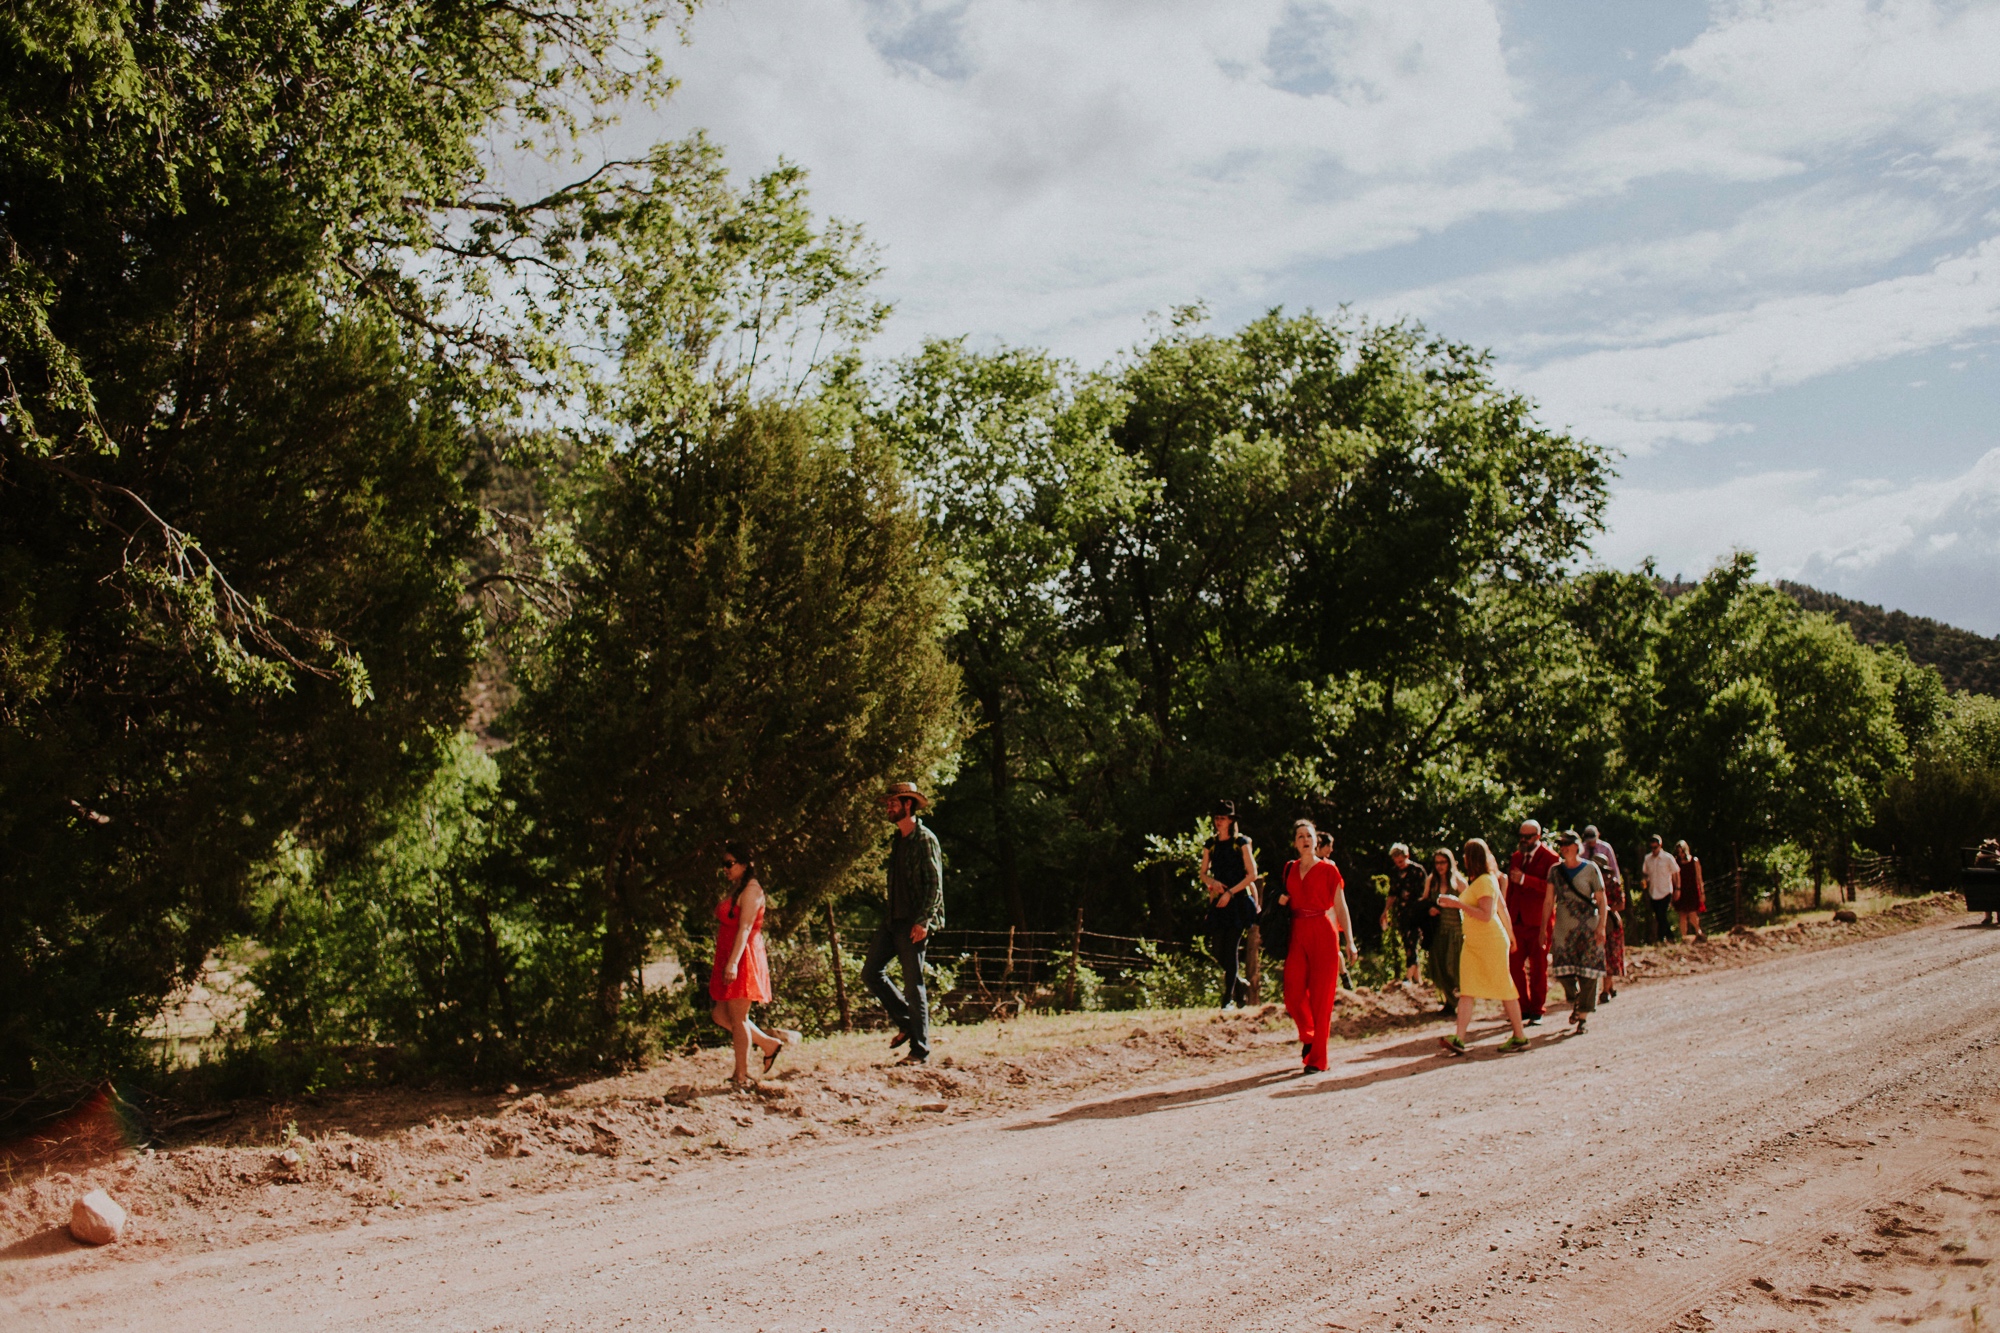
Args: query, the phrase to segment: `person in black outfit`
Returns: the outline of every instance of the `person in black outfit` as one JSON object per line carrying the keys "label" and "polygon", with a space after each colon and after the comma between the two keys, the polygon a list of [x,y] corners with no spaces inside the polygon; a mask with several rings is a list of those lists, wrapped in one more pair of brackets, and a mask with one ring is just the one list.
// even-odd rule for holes
{"label": "person in black outfit", "polygon": [[1404,958],[1406,979],[1414,984],[1420,980],[1419,957],[1430,949],[1436,921],[1425,898],[1426,873],[1424,867],[1412,860],[1408,846],[1398,843],[1391,846],[1388,900],[1381,914],[1382,925],[1386,929],[1392,913]]}
{"label": "person in black outfit", "polygon": [[1244,931],[1257,920],[1258,906],[1255,893],[1257,874],[1251,840],[1237,831],[1234,801],[1219,801],[1213,812],[1215,835],[1205,842],[1201,859],[1201,880],[1210,902],[1204,926],[1212,954],[1223,973],[1221,1008],[1246,1003],[1248,986],[1240,977],[1240,947]]}

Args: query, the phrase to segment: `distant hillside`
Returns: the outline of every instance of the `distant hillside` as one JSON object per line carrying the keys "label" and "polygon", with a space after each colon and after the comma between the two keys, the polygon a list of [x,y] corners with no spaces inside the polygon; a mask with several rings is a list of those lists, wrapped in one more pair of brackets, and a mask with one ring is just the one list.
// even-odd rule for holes
{"label": "distant hillside", "polygon": [[2000,697],[2000,641],[1940,622],[1852,600],[1789,581],[1780,581],[1777,586],[1807,610],[1829,613],[1850,626],[1859,641],[1879,645],[1902,644],[1913,661],[1935,667],[1949,688]]}

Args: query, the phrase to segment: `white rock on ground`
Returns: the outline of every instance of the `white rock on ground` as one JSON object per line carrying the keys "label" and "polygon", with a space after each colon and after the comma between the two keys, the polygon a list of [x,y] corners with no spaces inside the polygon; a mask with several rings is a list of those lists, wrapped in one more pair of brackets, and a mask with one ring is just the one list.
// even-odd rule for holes
{"label": "white rock on ground", "polygon": [[100,1245],[110,1244],[120,1239],[127,1219],[126,1211],[103,1190],[99,1188],[74,1201],[69,1229],[74,1238],[87,1244]]}

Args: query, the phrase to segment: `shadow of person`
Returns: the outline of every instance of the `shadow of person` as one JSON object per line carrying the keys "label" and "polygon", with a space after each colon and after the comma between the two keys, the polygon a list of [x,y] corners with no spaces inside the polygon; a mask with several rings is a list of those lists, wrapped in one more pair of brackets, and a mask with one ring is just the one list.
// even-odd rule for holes
{"label": "shadow of person", "polygon": [[[1290,1098],[1359,1089],[1392,1079],[1412,1077],[1469,1060],[1506,1059],[1495,1047],[1469,1047],[1466,1056],[1448,1056],[1440,1049],[1435,1049],[1425,1056],[1384,1069],[1342,1077],[1319,1076],[1271,1093],[1273,1098]],[[1551,1043],[1549,1037],[1531,1038],[1530,1052]]]}
{"label": "shadow of person", "polygon": [[1009,1132],[1045,1128],[1081,1120],[1124,1118],[1197,1105],[1286,1080],[1296,1075],[1288,1068],[1180,1090],[1138,1094],[1070,1107],[1052,1115],[1003,1127]]}
{"label": "shadow of person", "polygon": [[[1394,1046],[1372,1048],[1354,1055],[1342,1062],[1348,1064],[1363,1064],[1386,1058],[1422,1055],[1437,1051],[1440,1038],[1432,1036],[1399,1043]],[[1483,1024],[1475,1023],[1468,1031],[1468,1040],[1474,1041],[1508,1030],[1504,1022],[1492,1021]]]}
{"label": "shadow of person", "polygon": [[0,1248],[0,1261],[23,1261],[50,1257],[85,1250],[91,1248],[71,1237],[66,1228],[61,1226],[52,1226]]}

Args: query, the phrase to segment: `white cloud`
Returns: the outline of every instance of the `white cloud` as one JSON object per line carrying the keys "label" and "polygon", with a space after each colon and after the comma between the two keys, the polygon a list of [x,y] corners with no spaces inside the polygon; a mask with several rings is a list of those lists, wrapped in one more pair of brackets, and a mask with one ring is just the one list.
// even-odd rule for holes
{"label": "white cloud", "polygon": [[[1695,229],[1668,236],[1596,245],[1533,263],[1505,265],[1402,293],[1386,304],[1433,322],[1479,306],[1504,310],[1518,318],[1531,312],[1554,325],[1531,324],[1510,337],[1505,350],[1518,358],[1581,342],[1631,342],[1657,338],[1649,324],[1633,318],[1662,304],[1740,307],[1746,300],[1794,289],[1799,284],[1868,273],[1958,229],[1963,219],[1933,199],[1824,183],[1751,205],[1725,225]],[[1592,322],[1576,328],[1578,317]]]}
{"label": "white cloud", "polygon": [[901,335],[966,329],[1053,341],[1074,354],[1104,355],[1131,338],[1146,311],[1200,296],[1257,300],[1269,273],[1304,260],[1368,252],[1489,209],[1544,206],[1549,192],[1481,165],[1507,153],[1522,106],[1506,66],[1498,18],[1491,5],[1440,0],[1304,5],[1259,0],[1233,5],[1006,0],[953,7],[837,0],[707,8],[696,18],[684,89],[659,120],[636,120],[628,132],[636,138],[707,125],[740,162],[766,163],[782,153],[812,169],[819,206],[863,221],[885,249]]}
{"label": "white cloud", "polygon": [[1875,480],[1836,482],[1815,471],[1772,471],[1684,489],[1623,487],[1613,500],[1610,534],[1599,543],[1599,555],[1612,564],[1626,568],[1651,555],[1664,573],[1697,576],[1737,547],[1757,551],[1765,577],[1788,578],[2000,636],[2000,448],[1995,448],[1958,476],[1904,484]]}
{"label": "white cloud", "polygon": [[1655,345],[1598,350],[1550,362],[1516,376],[1560,419],[1605,442],[1639,452],[1668,439],[1707,442],[1729,428],[1702,415],[1730,399],[1787,386],[1882,359],[1943,346],[2000,324],[2000,238],[1992,238],[1917,275],[1888,279],[1833,293],[1772,298],[1742,310],[1657,322],[1648,333]]}
{"label": "white cloud", "polygon": [[1989,4],[1940,4],[1925,0],[1739,0],[1716,4],[1717,17],[1707,30],[1661,63],[1686,78],[1690,92],[1603,131],[1580,144],[1577,161],[1623,180],[1680,171],[1724,179],[1757,179],[1796,172],[1812,161],[1906,137],[1937,147],[1978,141],[1992,128],[2000,78],[2000,10]]}
{"label": "white cloud", "polygon": [[[711,0],[694,18],[691,47],[669,52],[685,89],[660,115],[637,117],[611,151],[704,125],[748,169],[785,156],[811,169],[817,207],[862,222],[883,248],[897,316],[879,351],[895,354],[931,332],[1038,343],[1091,362],[1140,337],[1146,312],[1202,297],[1227,321],[1275,304],[1353,302],[1386,317],[1407,313],[1500,348],[1503,376],[1540,399],[1547,419],[1633,452],[1708,442],[1707,468],[1738,446],[1735,402],[1911,353],[1991,338],[2000,305],[2000,1],[1982,0],[1675,0],[1704,25],[1698,36],[1667,54],[1577,49],[1597,67],[1549,71],[1533,62],[1565,47],[1542,9],[1483,0],[1153,0]],[[1976,523],[1910,528],[1878,557],[1813,535],[1880,498],[1865,480],[1813,472],[1819,460],[1767,449],[1760,475],[1680,498],[1700,512],[1677,526],[1703,560],[1735,543],[1784,550],[1843,580],[1916,579],[1990,551]],[[1606,549],[1643,554],[1654,492],[1622,491]],[[1973,377],[1931,373],[1926,402]]]}

